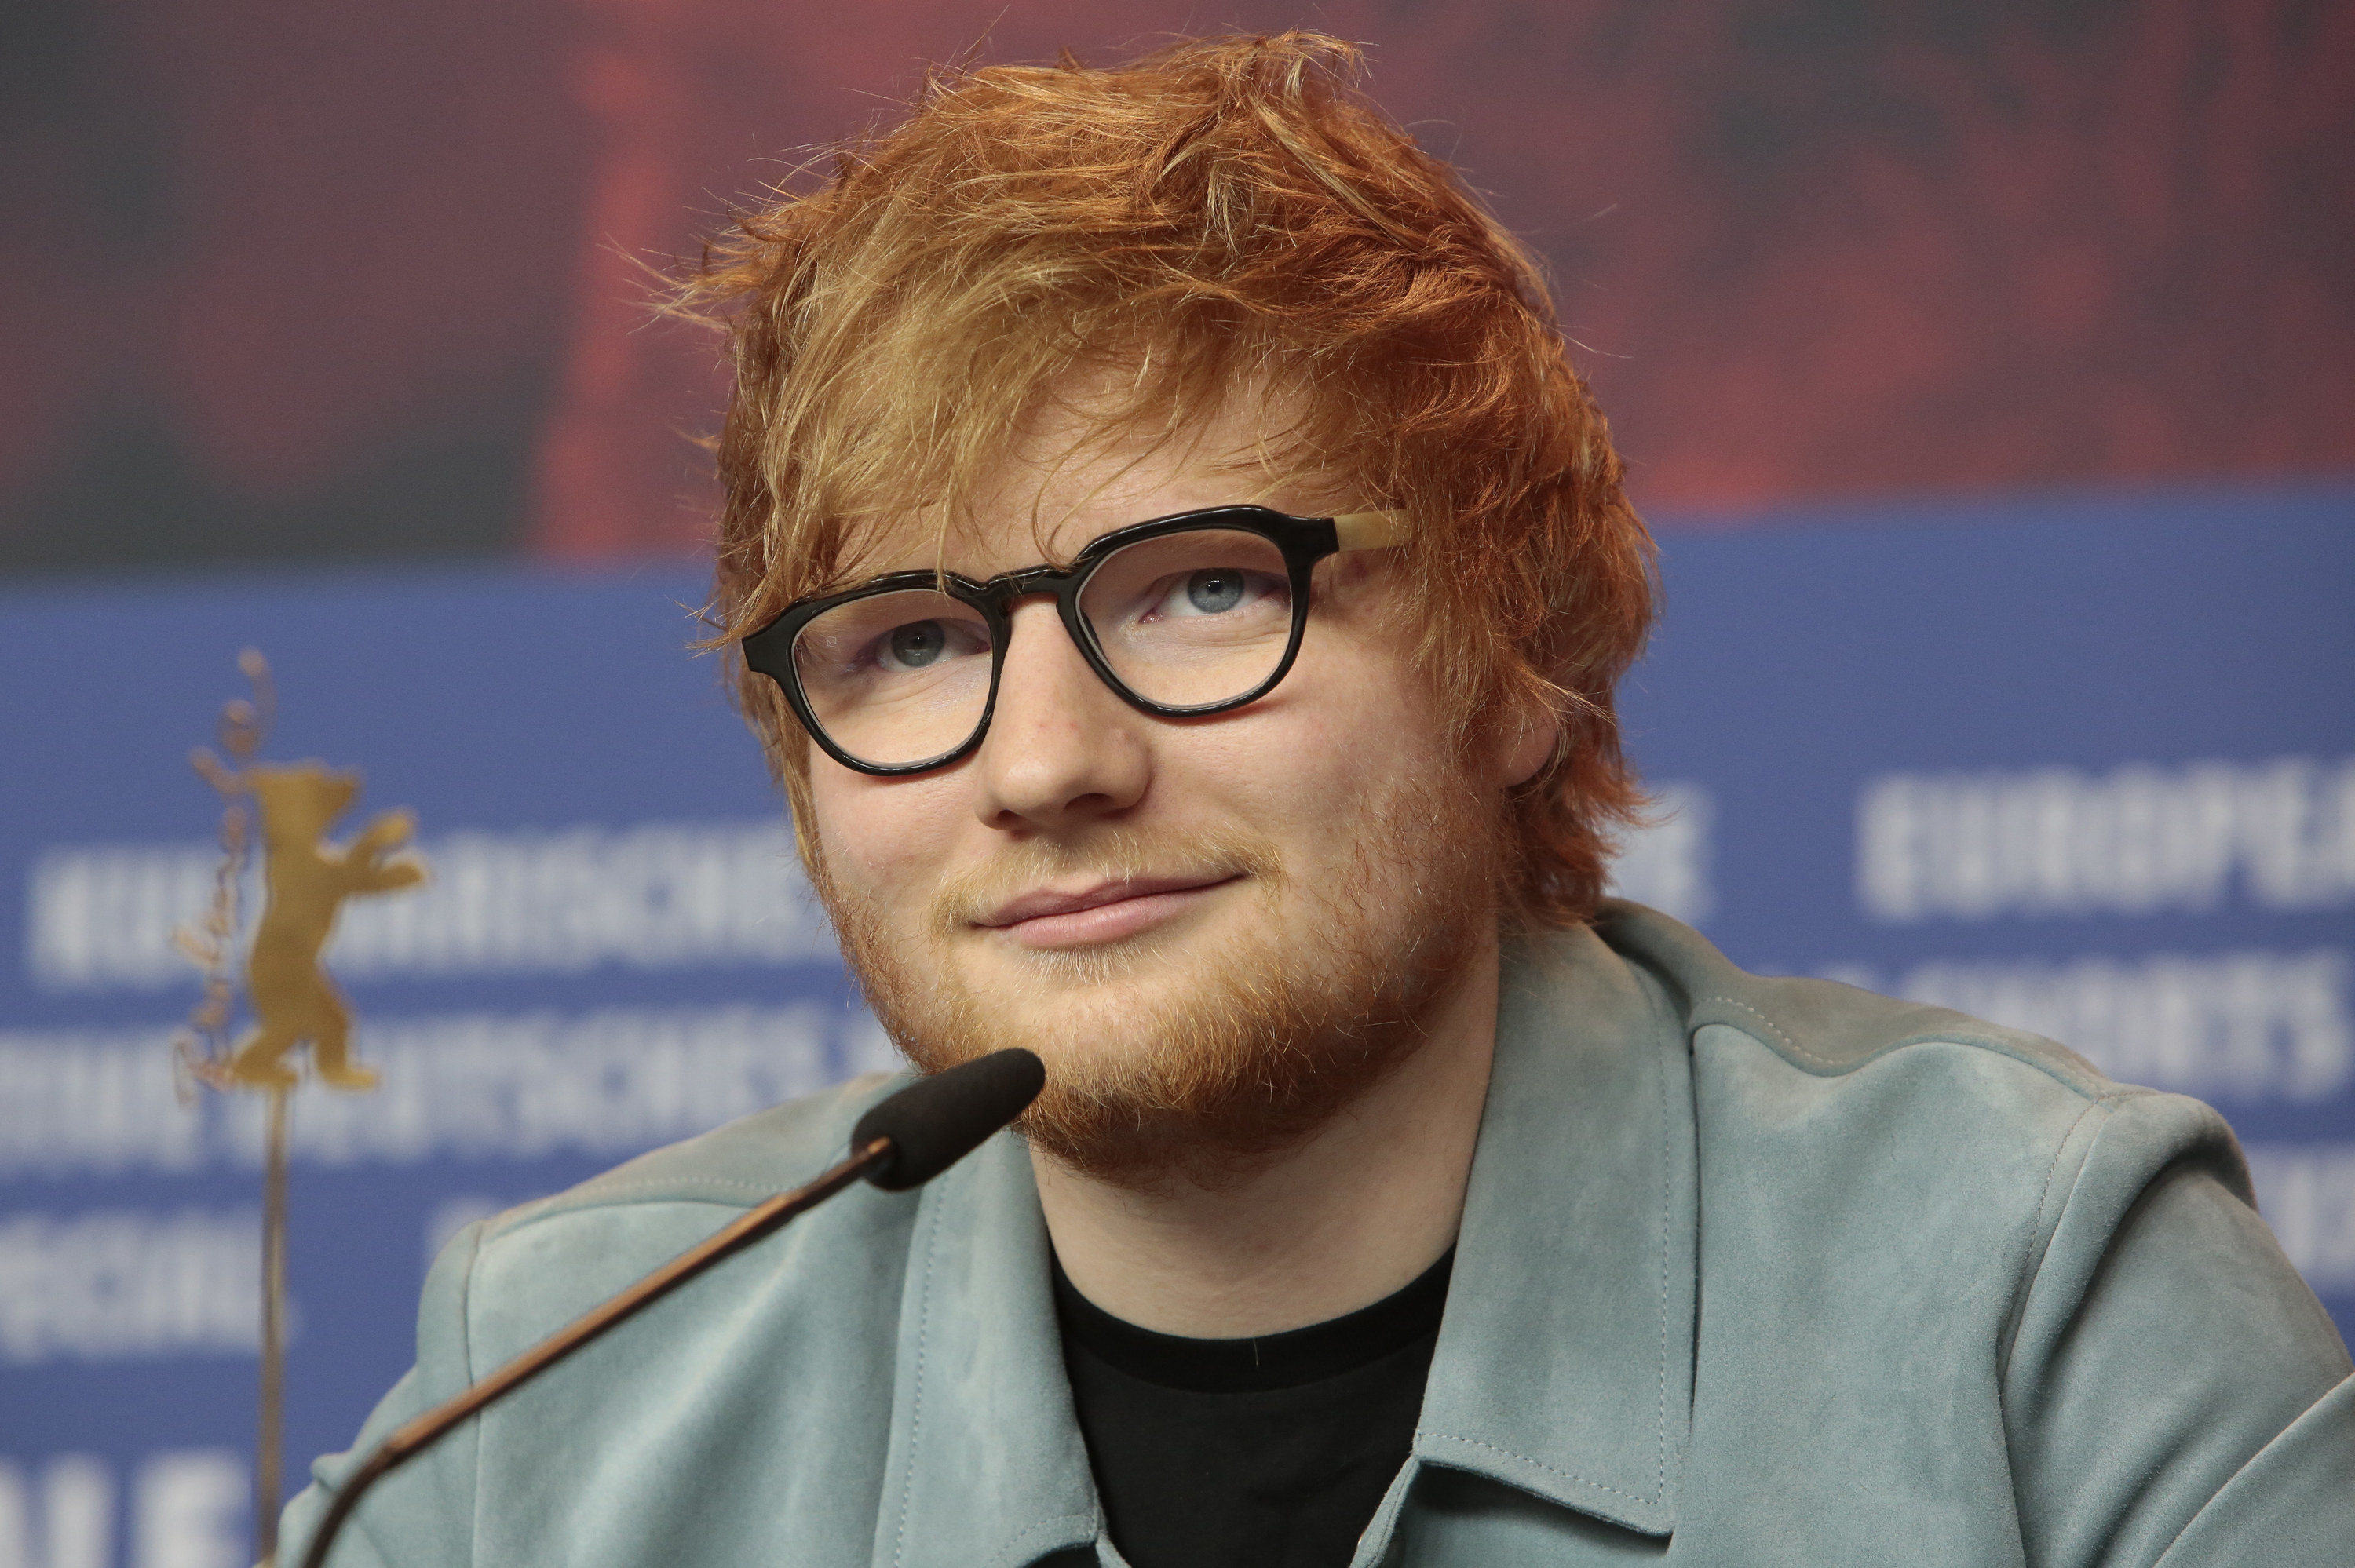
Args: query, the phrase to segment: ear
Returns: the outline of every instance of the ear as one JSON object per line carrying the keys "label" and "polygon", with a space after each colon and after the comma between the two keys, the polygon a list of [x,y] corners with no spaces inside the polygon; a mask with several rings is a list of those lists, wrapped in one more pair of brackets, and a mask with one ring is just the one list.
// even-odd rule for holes
{"label": "ear", "polygon": [[1495,756],[1500,789],[1509,789],[1520,786],[1535,776],[1551,758],[1561,733],[1561,718],[1550,708],[1526,702],[1498,727]]}

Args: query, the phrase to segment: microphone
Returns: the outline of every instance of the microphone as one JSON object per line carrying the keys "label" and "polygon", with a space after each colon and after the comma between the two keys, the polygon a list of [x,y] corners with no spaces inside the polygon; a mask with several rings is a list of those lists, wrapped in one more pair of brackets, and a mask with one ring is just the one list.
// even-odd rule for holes
{"label": "microphone", "polygon": [[890,1140],[890,1150],[883,1160],[865,1173],[867,1181],[888,1192],[906,1191],[928,1182],[1021,1113],[1044,1087],[1045,1068],[1038,1055],[1018,1047],[986,1055],[913,1084],[871,1107],[855,1126],[849,1143],[857,1150],[879,1139]]}
{"label": "microphone", "polygon": [[322,1568],[333,1542],[361,1499],[375,1483],[464,1422],[667,1294],[862,1178],[886,1192],[910,1191],[941,1174],[1027,1108],[1044,1086],[1044,1066],[1038,1055],[1019,1048],[995,1052],[914,1083],[870,1108],[853,1128],[849,1155],[805,1186],[776,1195],[442,1404],[400,1425],[345,1480],[305,1552],[302,1568]]}

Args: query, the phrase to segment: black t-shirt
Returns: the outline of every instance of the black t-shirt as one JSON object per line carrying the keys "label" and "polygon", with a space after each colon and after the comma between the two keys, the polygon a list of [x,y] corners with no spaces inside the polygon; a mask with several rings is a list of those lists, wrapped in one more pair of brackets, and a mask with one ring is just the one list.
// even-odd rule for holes
{"label": "black t-shirt", "polygon": [[1056,1266],[1055,1287],[1067,1370],[1099,1492],[1115,1544],[1135,1568],[1345,1568],[1383,1495],[1407,1457],[1442,1316],[1453,1251],[1414,1282],[1380,1303],[1321,1324],[1259,1339],[1200,1340],[1155,1333],[1114,1318],[1082,1297]]}

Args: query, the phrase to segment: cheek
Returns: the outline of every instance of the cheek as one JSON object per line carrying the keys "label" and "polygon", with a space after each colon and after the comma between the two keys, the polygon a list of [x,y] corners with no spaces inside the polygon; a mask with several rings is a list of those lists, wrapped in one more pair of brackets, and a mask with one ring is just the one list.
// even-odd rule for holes
{"label": "cheek", "polygon": [[1330,649],[1281,709],[1271,713],[1268,731],[1254,737],[1249,771],[1257,776],[1263,800],[1287,822],[1295,843],[1318,845],[1317,859],[1353,858],[1362,850],[1367,814],[1396,798],[1401,790],[1424,785],[1448,772],[1441,715],[1423,684],[1401,662],[1374,651]]}
{"label": "cheek", "polygon": [[956,806],[939,780],[883,781],[870,779],[818,758],[813,767],[809,789],[818,842],[830,877],[846,891],[888,903],[913,889],[919,892],[946,855],[957,816]]}

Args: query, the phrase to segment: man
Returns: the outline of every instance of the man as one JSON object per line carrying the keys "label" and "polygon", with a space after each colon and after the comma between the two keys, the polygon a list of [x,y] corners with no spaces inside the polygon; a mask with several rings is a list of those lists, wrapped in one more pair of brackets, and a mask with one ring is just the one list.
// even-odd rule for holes
{"label": "man", "polygon": [[[1612,705],[1649,617],[1648,546],[1531,266],[1441,166],[1341,85],[1346,50],[1290,36],[1183,46],[1127,71],[989,69],[936,82],[904,124],[849,152],[825,185],[748,218],[688,291],[734,334],[717,601],[815,880],[877,1013],[920,1069],[1021,1044],[1047,1059],[1049,1090],[1019,1126],[917,1194],[853,1191],[501,1405],[369,1499],[338,1553],[392,1563],[1247,1564],[2345,1563],[2355,1553],[2355,1384],[2339,1339],[2256,1219],[2230,1132],[2197,1103],[2114,1085],[2052,1044],[1826,983],[1748,977],[1673,921],[1600,896],[1608,832],[1638,806]],[[428,1283],[417,1367],[373,1418],[359,1448],[837,1153],[884,1082],[866,1080],[656,1154],[462,1235]],[[290,1516],[295,1550],[352,1460],[334,1458]]]}

